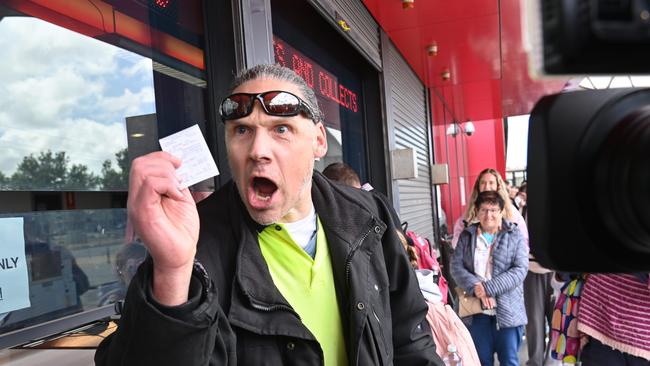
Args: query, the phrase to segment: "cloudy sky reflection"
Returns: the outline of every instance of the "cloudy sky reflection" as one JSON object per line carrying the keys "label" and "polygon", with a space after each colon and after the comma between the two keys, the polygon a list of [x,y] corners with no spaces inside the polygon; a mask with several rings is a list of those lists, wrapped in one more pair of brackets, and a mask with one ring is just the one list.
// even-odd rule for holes
{"label": "cloudy sky reflection", "polygon": [[5,17],[0,24],[0,108],[0,171],[7,176],[12,174],[23,157],[32,154],[36,155],[48,149],[54,152],[65,151],[70,158],[70,164],[84,164],[92,171],[99,174],[103,160],[111,159],[115,167],[114,153],[127,146],[125,117],[155,113],[155,104],[151,60],[130,52],[34,18],[26,17]]}

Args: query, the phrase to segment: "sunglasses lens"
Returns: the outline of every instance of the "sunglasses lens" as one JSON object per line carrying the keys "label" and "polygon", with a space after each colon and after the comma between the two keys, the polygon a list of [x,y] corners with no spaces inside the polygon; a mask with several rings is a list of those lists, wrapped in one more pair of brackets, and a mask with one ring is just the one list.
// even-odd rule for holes
{"label": "sunglasses lens", "polygon": [[251,103],[252,97],[248,95],[244,94],[236,94],[230,96],[223,101],[221,105],[221,113],[224,119],[237,119],[247,115],[249,107]]}
{"label": "sunglasses lens", "polygon": [[269,113],[273,115],[284,116],[290,116],[298,114],[300,110],[300,100],[295,96],[286,92],[270,92],[263,95],[264,104]]}
{"label": "sunglasses lens", "polygon": [[265,112],[270,115],[277,116],[293,116],[297,115],[302,111],[310,118],[312,118],[311,110],[296,96],[288,92],[280,91],[271,91],[255,95],[246,93],[234,94],[228,97],[221,102],[220,113],[223,121],[242,118],[247,116],[252,112],[255,99],[260,99],[263,103]]}

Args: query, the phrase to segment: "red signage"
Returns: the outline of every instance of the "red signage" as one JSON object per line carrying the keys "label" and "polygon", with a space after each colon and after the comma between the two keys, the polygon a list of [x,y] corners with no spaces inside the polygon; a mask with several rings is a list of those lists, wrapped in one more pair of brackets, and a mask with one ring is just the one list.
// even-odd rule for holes
{"label": "red signage", "polygon": [[170,4],[170,0],[156,0],[154,1],[156,5],[162,8],[167,8]]}
{"label": "red signage", "polygon": [[76,202],[75,193],[73,192],[65,192],[65,195],[66,209],[75,209],[76,207]]}
{"label": "red signage", "polygon": [[[297,74],[301,76],[314,91],[322,104],[326,102],[335,103],[353,112],[358,112],[358,94],[351,90],[341,83],[338,82],[338,78],[310,59],[283,41],[274,36],[274,50],[276,62],[283,66],[293,69]],[[325,110],[330,109],[325,105],[320,106]]]}

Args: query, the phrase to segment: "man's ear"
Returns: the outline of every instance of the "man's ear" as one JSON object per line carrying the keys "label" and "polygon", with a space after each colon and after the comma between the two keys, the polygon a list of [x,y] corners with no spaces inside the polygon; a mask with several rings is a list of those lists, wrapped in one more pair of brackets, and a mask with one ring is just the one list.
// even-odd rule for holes
{"label": "man's ear", "polygon": [[328,147],[326,130],[322,122],[318,122],[315,126],[317,131],[316,132],[316,137],[314,143],[314,152],[315,158],[320,158],[326,155]]}

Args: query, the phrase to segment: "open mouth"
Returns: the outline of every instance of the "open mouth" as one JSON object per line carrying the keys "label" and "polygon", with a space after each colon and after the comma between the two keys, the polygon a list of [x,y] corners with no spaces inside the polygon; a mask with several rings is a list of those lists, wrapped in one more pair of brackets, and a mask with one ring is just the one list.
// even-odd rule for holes
{"label": "open mouth", "polygon": [[255,206],[263,206],[266,204],[270,203],[274,193],[277,191],[278,187],[273,181],[267,178],[261,177],[253,177],[251,184],[251,203]]}

